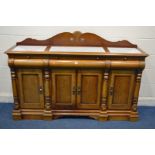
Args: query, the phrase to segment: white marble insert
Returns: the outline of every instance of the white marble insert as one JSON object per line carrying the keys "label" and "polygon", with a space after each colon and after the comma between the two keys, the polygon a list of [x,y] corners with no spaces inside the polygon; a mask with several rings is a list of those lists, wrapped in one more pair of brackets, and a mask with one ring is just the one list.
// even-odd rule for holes
{"label": "white marble insert", "polygon": [[34,51],[41,52],[45,50],[47,46],[27,46],[19,45],[21,46],[17,46],[12,50],[15,51]]}
{"label": "white marble insert", "polygon": [[49,51],[54,52],[105,52],[104,48],[102,47],[85,47],[79,46],[81,47],[77,46],[79,47],[75,46],[52,46]]}
{"label": "white marble insert", "polygon": [[108,49],[110,52],[111,53],[141,53],[141,51],[140,51],[136,48],[116,48],[110,47],[112,48],[108,48]]}

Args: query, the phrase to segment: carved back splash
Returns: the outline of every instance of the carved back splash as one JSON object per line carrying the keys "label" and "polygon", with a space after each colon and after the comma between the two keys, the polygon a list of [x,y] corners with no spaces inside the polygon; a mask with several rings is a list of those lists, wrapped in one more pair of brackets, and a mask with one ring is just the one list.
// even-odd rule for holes
{"label": "carved back splash", "polygon": [[17,45],[47,45],[64,46],[94,46],[111,47],[131,47],[135,48],[138,46],[134,44],[133,44],[126,40],[125,40],[114,42],[109,41],[95,34],[91,33],[82,33],[78,31],[77,31],[73,33],[67,32],[60,33],[46,40],[38,40],[30,38],[25,39],[24,41],[18,42],[17,41]]}

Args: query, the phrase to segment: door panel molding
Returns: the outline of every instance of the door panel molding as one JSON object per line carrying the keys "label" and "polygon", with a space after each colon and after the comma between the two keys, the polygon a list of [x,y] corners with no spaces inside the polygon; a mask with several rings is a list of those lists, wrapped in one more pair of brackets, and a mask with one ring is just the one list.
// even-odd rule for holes
{"label": "door panel molding", "polygon": [[132,103],[133,93],[134,87],[135,75],[134,71],[120,71],[114,70],[116,71],[112,71],[110,77],[109,91],[108,100],[108,108],[111,109],[130,109]]}
{"label": "door panel molding", "polygon": [[77,90],[80,90],[77,93],[77,107],[80,109],[99,109],[100,105],[101,98],[101,94],[102,76],[102,71],[100,70],[78,70],[77,77]]}
{"label": "door panel molding", "polygon": [[75,107],[76,97],[76,90],[75,92],[76,84],[76,72],[75,70],[57,69],[53,69],[52,71],[51,69],[51,74],[52,80],[51,78],[52,84],[52,92],[55,92],[51,94],[52,100],[52,107],[55,108],[61,109],[62,108],[70,108],[68,109]]}
{"label": "door panel molding", "polygon": [[18,81],[18,87],[20,98],[20,104],[21,108],[36,108],[40,109],[44,108],[44,101],[43,86],[43,82],[42,71],[38,69],[24,69],[20,70],[19,68],[18,72],[18,76],[17,74],[19,80]]}

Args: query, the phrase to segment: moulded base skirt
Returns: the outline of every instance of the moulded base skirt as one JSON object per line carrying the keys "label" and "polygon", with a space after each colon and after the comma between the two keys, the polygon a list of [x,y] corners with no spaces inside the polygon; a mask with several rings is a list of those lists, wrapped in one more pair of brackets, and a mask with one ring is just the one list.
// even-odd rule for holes
{"label": "moulded base skirt", "polygon": [[13,114],[12,112],[13,118],[15,120],[29,119],[46,120],[51,120],[56,119],[60,117],[67,116],[87,116],[100,121],[117,120],[135,121],[137,121],[139,117],[137,110],[136,112],[129,110],[108,110],[104,111],[98,110],[52,110],[48,111],[44,110],[23,109],[21,110],[13,110]]}

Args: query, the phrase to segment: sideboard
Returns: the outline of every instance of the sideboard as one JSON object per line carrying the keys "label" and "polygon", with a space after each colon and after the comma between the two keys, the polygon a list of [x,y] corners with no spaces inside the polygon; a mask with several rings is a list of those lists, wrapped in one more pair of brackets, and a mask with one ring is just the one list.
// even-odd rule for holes
{"label": "sideboard", "polygon": [[88,116],[95,119],[103,121],[110,120],[125,120],[134,121],[138,120],[137,106],[141,80],[143,70],[145,66],[145,59],[148,55],[134,44],[133,44],[126,40],[114,42],[108,41],[97,35],[92,33],[82,33],[77,31],[73,33],[65,32],[56,35],[46,40],[39,40],[28,38],[21,42],[17,42],[17,44],[5,52],[9,56],[8,63],[11,70],[12,83],[14,102],[13,117],[15,120],[24,119],[37,119],[50,120],[65,116]]}

